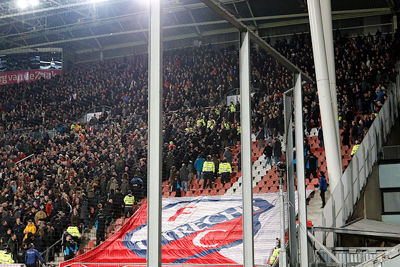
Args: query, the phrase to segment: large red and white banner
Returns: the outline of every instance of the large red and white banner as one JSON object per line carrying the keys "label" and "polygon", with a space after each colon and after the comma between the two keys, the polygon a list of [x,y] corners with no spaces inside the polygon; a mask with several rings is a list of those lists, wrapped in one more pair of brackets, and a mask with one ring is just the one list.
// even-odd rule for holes
{"label": "large red and white banner", "polygon": [[15,83],[28,82],[39,80],[43,78],[44,79],[50,79],[58,75],[62,75],[62,70],[43,70],[39,69],[37,70],[13,71],[0,73],[0,85],[15,84]]}
{"label": "large red and white banner", "polygon": [[[243,265],[242,202],[241,196],[209,196],[207,197],[195,197],[169,198],[163,199],[162,216],[162,231],[161,235],[162,249],[162,264],[236,264]],[[69,266],[74,267],[88,265],[95,263],[108,263],[108,265],[98,265],[110,267],[115,262],[115,266],[141,264],[146,263],[147,239],[147,208],[144,204],[116,234],[94,249],[69,261],[62,263],[60,267]],[[254,229],[254,243],[255,265],[265,265],[274,248],[280,232],[279,199],[279,194],[275,193],[254,195],[253,215]]]}

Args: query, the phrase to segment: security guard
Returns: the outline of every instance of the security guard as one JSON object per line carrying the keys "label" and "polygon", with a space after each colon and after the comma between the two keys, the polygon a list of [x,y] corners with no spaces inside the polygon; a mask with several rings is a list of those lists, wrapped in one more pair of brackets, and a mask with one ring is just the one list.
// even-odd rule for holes
{"label": "security guard", "polygon": [[221,181],[224,186],[225,184],[225,183],[229,181],[230,176],[232,172],[231,164],[228,162],[227,161],[225,157],[219,165],[219,174],[221,174]]}
{"label": "security guard", "polygon": [[232,101],[230,107],[230,112],[233,113],[237,112],[236,111],[236,107]]}
{"label": "security guard", "polygon": [[213,175],[215,172],[215,165],[213,161],[212,160],[211,155],[208,155],[207,158],[208,159],[204,162],[202,170],[204,179],[203,190],[206,186],[210,188],[211,186]]}
{"label": "security guard", "polygon": [[134,204],[135,198],[132,194],[131,190],[130,192],[129,190],[128,196],[127,194],[124,198],[125,210],[125,214],[128,211],[132,211],[132,208]]}
{"label": "security guard", "polygon": [[272,265],[276,260],[279,256],[280,248],[275,248],[271,256],[270,257],[268,264]]}
{"label": "security guard", "polygon": [[214,124],[217,122],[213,119],[209,119],[207,122],[207,128],[212,130],[214,128]]}
{"label": "security guard", "polygon": [[237,127],[237,134],[240,135],[241,133],[241,127],[239,124]]}
{"label": "security guard", "polygon": [[203,120],[205,119],[200,119],[198,120],[197,121],[197,125],[196,123],[197,127],[202,127],[206,125],[205,121]]}
{"label": "security guard", "polygon": [[359,142],[357,140],[356,143],[353,147],[351,152],[351,156],[353,156],[356,152],[360,146]]}
{"label": "security guard", "polygon": [[13,264],[14,262],[12,254],[8,252],[5,250],[0,250],[0,264]]}
{"label": "security guard", "polygon": [[75,129],[75,124],[71,124],[70,128],[71,130]]}
{"label": "security guard", "polygon": [[230,126],[229,122],[228,122],[224,120],[223,123],[223,125],[226,130],[230,130]]}
{"label": "security guard", "polygon": [[79,228],[76,226],[72,225],[67,228],[67,233],[68,233],[75,239],[80,239],[81,237],[81,233],[80,235]]}

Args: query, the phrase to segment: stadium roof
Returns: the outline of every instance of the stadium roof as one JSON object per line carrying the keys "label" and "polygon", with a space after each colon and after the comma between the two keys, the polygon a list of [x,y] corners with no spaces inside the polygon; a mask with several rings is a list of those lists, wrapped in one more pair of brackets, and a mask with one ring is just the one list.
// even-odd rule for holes
{"label": "stadium roof", "polygon": [[[0,53],[12,49],[20,48],[61,47],[78,61],[88,61],[96,59],[102,50],[104,58],[144,52],[146,48],[148,36],[148,11],[144,3],[149,0],[39,0],[39,5],[21,10],[16,5],[16,0],[8,0],[0,3]],[[199,0],[165,0],[163,21],[165,45],[166,49],[191,46],[200,42],[205,43],[228,43],[238,39],[237,30],[223,20]],[[302,0],[220,0],[231,13],[253,29],[262,37],[272,37],[283,36],[297,32],[308,32],[308,19],[306,3]],[[334,28],[348,29],[359,29],[377,26],[390,26],[392,14],[400,7],[399,0],[336,0],[332,2]],[[373,20],[368,24],[365,19],[379,17],[379,20]]]}

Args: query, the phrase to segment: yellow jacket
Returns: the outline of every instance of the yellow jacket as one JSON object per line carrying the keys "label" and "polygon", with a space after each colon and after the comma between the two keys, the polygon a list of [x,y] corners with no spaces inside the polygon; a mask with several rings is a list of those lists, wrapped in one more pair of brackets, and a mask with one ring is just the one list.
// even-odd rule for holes
{"label": "yellow jacket", "polygon": [[25,236],[24,237],[25,240],[27,237],[29,232],[33,234],[36,234],[36,230],[37,230],[35,225],[33,224],[35,223],[27,223],[29,224],[25,227],[24,232]]}

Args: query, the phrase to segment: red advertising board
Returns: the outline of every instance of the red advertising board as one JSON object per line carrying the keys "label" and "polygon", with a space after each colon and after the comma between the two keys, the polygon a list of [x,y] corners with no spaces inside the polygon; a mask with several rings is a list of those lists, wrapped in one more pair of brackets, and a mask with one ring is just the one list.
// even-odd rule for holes
{"label": "red advertising board", "polygon": [[14,84],[16,83],[25,82],[29,82],[39,80],[42,78],[46,79],[50,79],[56,76],[56,75],[60,75],[62,74],[62,70],[27,70],[23,71],[18,71],[4,72],[0,73],[0,85]]}

